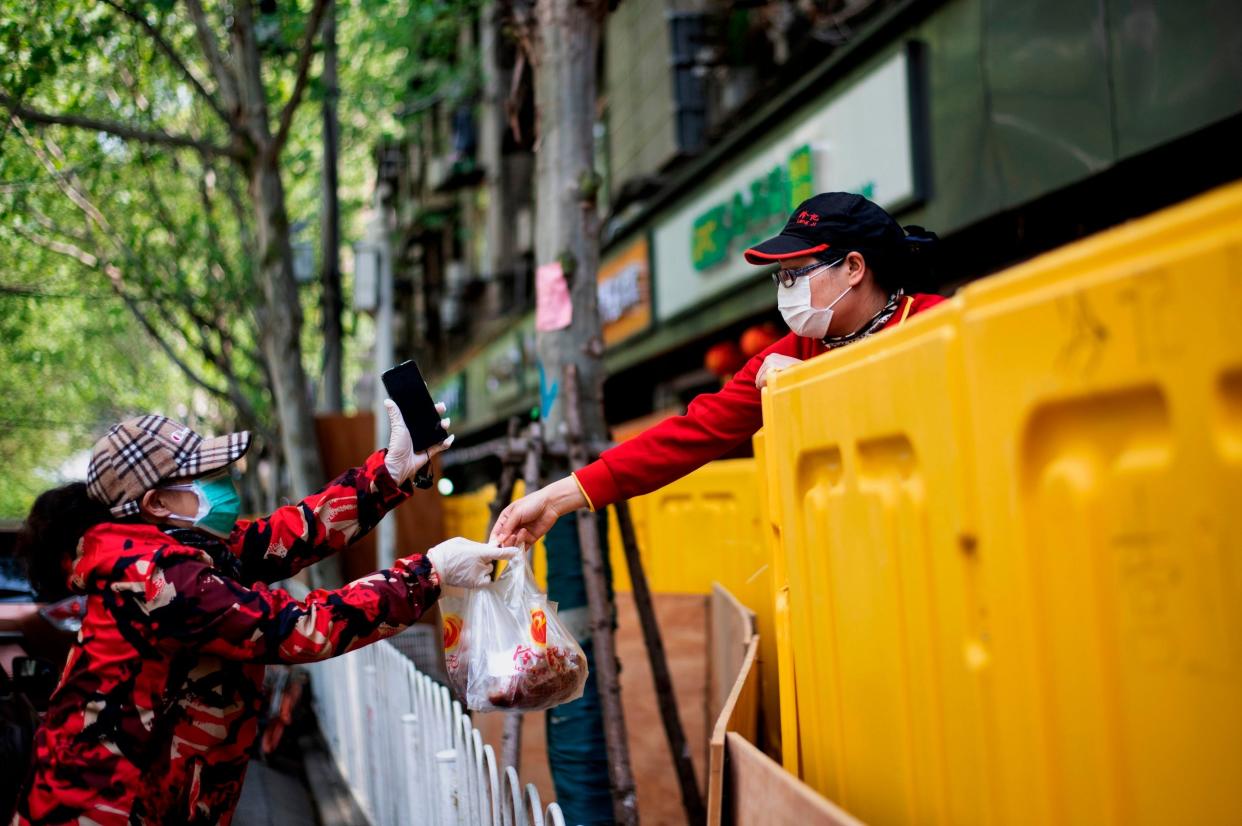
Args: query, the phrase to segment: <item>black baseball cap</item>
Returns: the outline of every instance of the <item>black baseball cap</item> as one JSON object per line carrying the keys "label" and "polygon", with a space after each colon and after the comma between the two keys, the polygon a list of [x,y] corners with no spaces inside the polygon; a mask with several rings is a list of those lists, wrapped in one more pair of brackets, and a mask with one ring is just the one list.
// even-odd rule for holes
{"label": "black baseball cap", "polygon": [[892,216],[876,204],[861,195],[841,192],[832,192],[817,195],[805,201],[795,209],[781,233],[750,248],[744,254],[747,262],[758,265],[769,265],[786,259],[812,255],[831,254],[829,250],[865,250],[876,251],[900,249],[905,238],[905,232]]}

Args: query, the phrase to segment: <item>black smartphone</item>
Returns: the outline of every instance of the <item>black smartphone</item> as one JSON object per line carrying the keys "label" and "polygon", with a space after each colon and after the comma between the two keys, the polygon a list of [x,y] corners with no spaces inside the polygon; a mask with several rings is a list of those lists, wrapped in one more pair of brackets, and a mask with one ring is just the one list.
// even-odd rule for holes
{"label": "black smartphone", "polygon": [[410,432],[414,449],[421,452],[445,440],[449,435],[440,424],[441,416],[437,410],[427,385],[417,365],[413,360],[408,360],[382,373],[382,379],[389,396],[397,405]]}

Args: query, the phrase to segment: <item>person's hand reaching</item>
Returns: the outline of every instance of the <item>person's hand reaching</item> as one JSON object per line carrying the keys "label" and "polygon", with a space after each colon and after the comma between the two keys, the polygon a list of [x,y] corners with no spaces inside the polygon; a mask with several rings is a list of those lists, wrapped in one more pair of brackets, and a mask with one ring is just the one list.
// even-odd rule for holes
{"label": "person's hand reaching", "polygon": [[[431,457],[445,450],[452,445],[456,435],[451,434],[442,442],[424,451],[415,451],[410,434],[398,407],[391,399],[386,399],[384,403],[390,422],[390,435],[385,464],[391,476],[399,485],[412,478],[429,462]],[[443,416],[447,409],[443,403],[436,403],[436,411]],[[451,421],[446,418],[440,421],[441,426],[447,431]]]}
{"label": "person's hand reaching", "polygon": [[446,540],[430,549],[426,555],[439,578],[442,586],[477,588],[489,584],[494,560],[513,560],[522,550],[516,547],[501,548],[495,545],[476,542],[459,537]]}
{"label": "person's hand reaching", "polygon": [[529,547],[545,535],[563,514],[588,506],[586,500],[573,477],[569,476],[513,502],[502,511],[491,533],[489,542],[502,546],[519,545]]}

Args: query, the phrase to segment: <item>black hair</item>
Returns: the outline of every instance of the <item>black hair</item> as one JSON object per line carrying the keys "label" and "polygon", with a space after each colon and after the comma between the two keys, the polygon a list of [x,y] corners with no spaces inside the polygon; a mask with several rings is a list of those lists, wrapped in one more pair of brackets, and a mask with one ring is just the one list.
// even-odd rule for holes
{"label": "black hair", "polygon": [[[881,289],[890,295],[901,289],[908,293],[930,288],[934,274],[936,258],[940,241],[935,233],[916,225],[904,227],[904,237],[895,244],[884,245],[864,244],[849,247],[848,251],[858,251],[863,255]],[[839,249],[832,257],[824,256],[824,260],[833,260],[841,254]]]}
{"label": "black hair", "polygon": [[43,492],[35,501],[27,518],[19,530],[17,541],[17,554],[25,560],[31,583],[42,600],[51,601],[68,596],[68,573],[76,556],[78,543],[89,528],[113,519],[109,507],[89,497],[85,483],[75,482]]}

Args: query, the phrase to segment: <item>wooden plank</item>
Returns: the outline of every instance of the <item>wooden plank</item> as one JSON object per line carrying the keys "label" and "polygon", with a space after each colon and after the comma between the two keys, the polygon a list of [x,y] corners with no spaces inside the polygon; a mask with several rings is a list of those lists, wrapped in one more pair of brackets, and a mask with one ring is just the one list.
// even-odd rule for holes
{"label": "wooden plank", "polygon": [[736,731],[753,740],[757,735],[758,709],[758,672],[755,666],[758,647],[754,614],[737,600],[729,591],[718,583],[713,583],[709,609],[709,666],[707,699],[708,719],[712,721],[713,731],[709,742],[707,820],[708,826],[721,824],[724,787],[725,737],[727,731]]}
{"label": "wooden plank", "polygon": [[709,678],[707,698],[707,718],[714,727],[737,681],[750,640],[755,633],[755,618],[753,613],[743,605],[725,588],[718,583],[712,583],[709,607]]}
{"label": "wooden plank", "polygon": [[752,634],[735,682],[729,695],[716,721],[709,747],[708,810],[708,826],[718,826],[722,823],[725,780],[726,735],[733,734],[754,739],[757,733],[758,703],[758,672],[755,666],[758,648],[758,636]]}
{"label": "wooden plank", "polygon": [[862,822],[814,791],[737,733],[729,732],[726,736],[725,812],[723,823],[740,825],[761,824],[765,826],[863,826]]}

